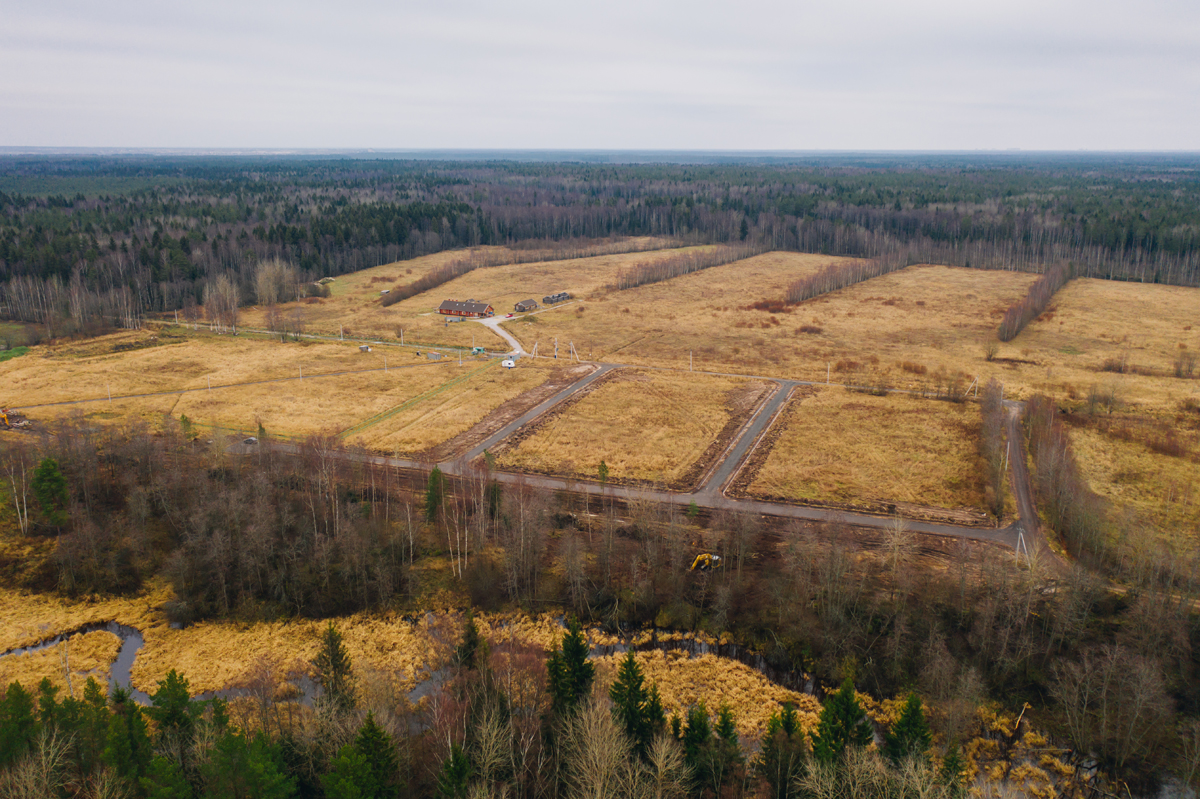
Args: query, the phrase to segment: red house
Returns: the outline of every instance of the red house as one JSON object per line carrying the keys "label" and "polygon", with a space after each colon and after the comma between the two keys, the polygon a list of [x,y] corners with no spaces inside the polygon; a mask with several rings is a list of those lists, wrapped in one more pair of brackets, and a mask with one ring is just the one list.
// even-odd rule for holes
{"label": "red house", "polygon": [[494,315],[494,310],[491,305],[474,300],[458,301],[448,299],[443,302],[437,311],[441,314],[453,316],[468,317],[489,317]]}

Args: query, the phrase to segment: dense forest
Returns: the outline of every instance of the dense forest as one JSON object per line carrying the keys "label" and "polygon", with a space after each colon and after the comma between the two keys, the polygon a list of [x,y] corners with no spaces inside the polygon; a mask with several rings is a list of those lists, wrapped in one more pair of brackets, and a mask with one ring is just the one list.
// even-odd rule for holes
{"label": "dense forest", "polygon": [[101,156],[0,158],[0,308],[8,317],[48,325],[50,332],[101,323],[135,326],[142,315],[203,304],[206,290],[221,274],[233,277],[243,302],[255,302],[254,265],[276,257],[296,266],[309,281],[440,250],[478,246],[652,235],[680,242],[736,243],[754,252],[769,248],[869,257],[888,267],[920,262],[1044,272],[1050,265],[1071,262],[1074,275],[1200,286],[1200,178],[1195,160],[1182,156],[976,156],[842,156],[693,163],[612,164],[502,161],[453,162],[370,158]]}

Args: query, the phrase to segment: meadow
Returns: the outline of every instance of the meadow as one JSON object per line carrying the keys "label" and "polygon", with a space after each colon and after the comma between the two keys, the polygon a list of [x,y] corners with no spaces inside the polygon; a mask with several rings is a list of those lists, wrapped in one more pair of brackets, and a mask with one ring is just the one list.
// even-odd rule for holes
{"label": "meadow", "polygon": [[[512,311],[516,302],[532,298],[539,302],[547,294],[565,291],[576,297],[593,296],[613,280],[621,269],[629,265],[668,257],[679,249],[662,250],[478,268],[446,284],[384,308],[380,293],[398,284],[410,282],[447,263],[475,252],[495,254],[505,249],[494,247],[443,252],[340,276],[328,284],[332,297],[308,299],[278,306],[283,314],[301,313],[307,333],[336,334],[341,330],[358,337],[399,340],[403,328],[405,342],[454,346],[485,346],[492,350],[505,348],[504,341],[482,326],[471,322],[449,322],[435,310],[446,299],[474,299],[491,304],[499,317]],[[244,308],[240,324],[253,328],[267,327],[265,308]],[[649,245],[654,239],[635,239],[631,242]]]}
{"label": "meadow", "polygon": [[750,496],[881,510],[901,509],[905,515],[927,516],[933,508],[965,511],[969,517],[983,517],[982,466],[978,452],[979,412],[975,403],[953,403],[898,394],[877,396],[824,387],[814,390],[800,389],[777,420],[758,462],[748,464],[749,473],[738,478]]}
{"label": "meadow", "polygon": [[682,488],[691,486],[728,441],[738,425],[752,412],[771,385],[766,382],[708,375],[627,369],[610,372],[577,400],[564,403],[504,443],[496,452],[499,466],[512,469],[597,479],[599,463],[605,462],[610,482],[649,482]]}

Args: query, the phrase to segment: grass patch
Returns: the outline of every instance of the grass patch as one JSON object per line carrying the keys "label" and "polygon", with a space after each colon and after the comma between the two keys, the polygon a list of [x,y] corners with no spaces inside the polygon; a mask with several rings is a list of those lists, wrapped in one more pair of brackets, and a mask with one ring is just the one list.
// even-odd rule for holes
{"label": "grass patch", "polygon": [[876,397],[830,388],[790,406],[777,439],[748,490],[751,495],[783,497],[790,500],[857,505],[901,503],[934,508],[983,508],[982,466],[977,446],[980,425],[978,408],[973,404],[958,404],[894,395]]}
{"label": "grass patch", "polygon": [[29,351],[29,347],[23,346],[19,346],[6,350],[0,351],[0,363],[7,361],[26,355]]}

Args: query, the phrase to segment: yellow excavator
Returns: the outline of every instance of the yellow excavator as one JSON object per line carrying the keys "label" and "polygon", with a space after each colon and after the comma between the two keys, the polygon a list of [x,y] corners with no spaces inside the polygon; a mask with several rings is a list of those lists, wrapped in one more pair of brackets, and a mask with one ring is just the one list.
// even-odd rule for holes
{"label": "yellow excavator", "polygon": [[708,571],[716,568],[720,566],[721,560],[720,556],[705,553],[697,556],[690,568],[690,571]]}
{"label": "yellow excavator", "polygon": [[8,413],[8,409],[0,408],[0,419],[3,423],[5,428],[11,428],[11,424],[9,420]]}

